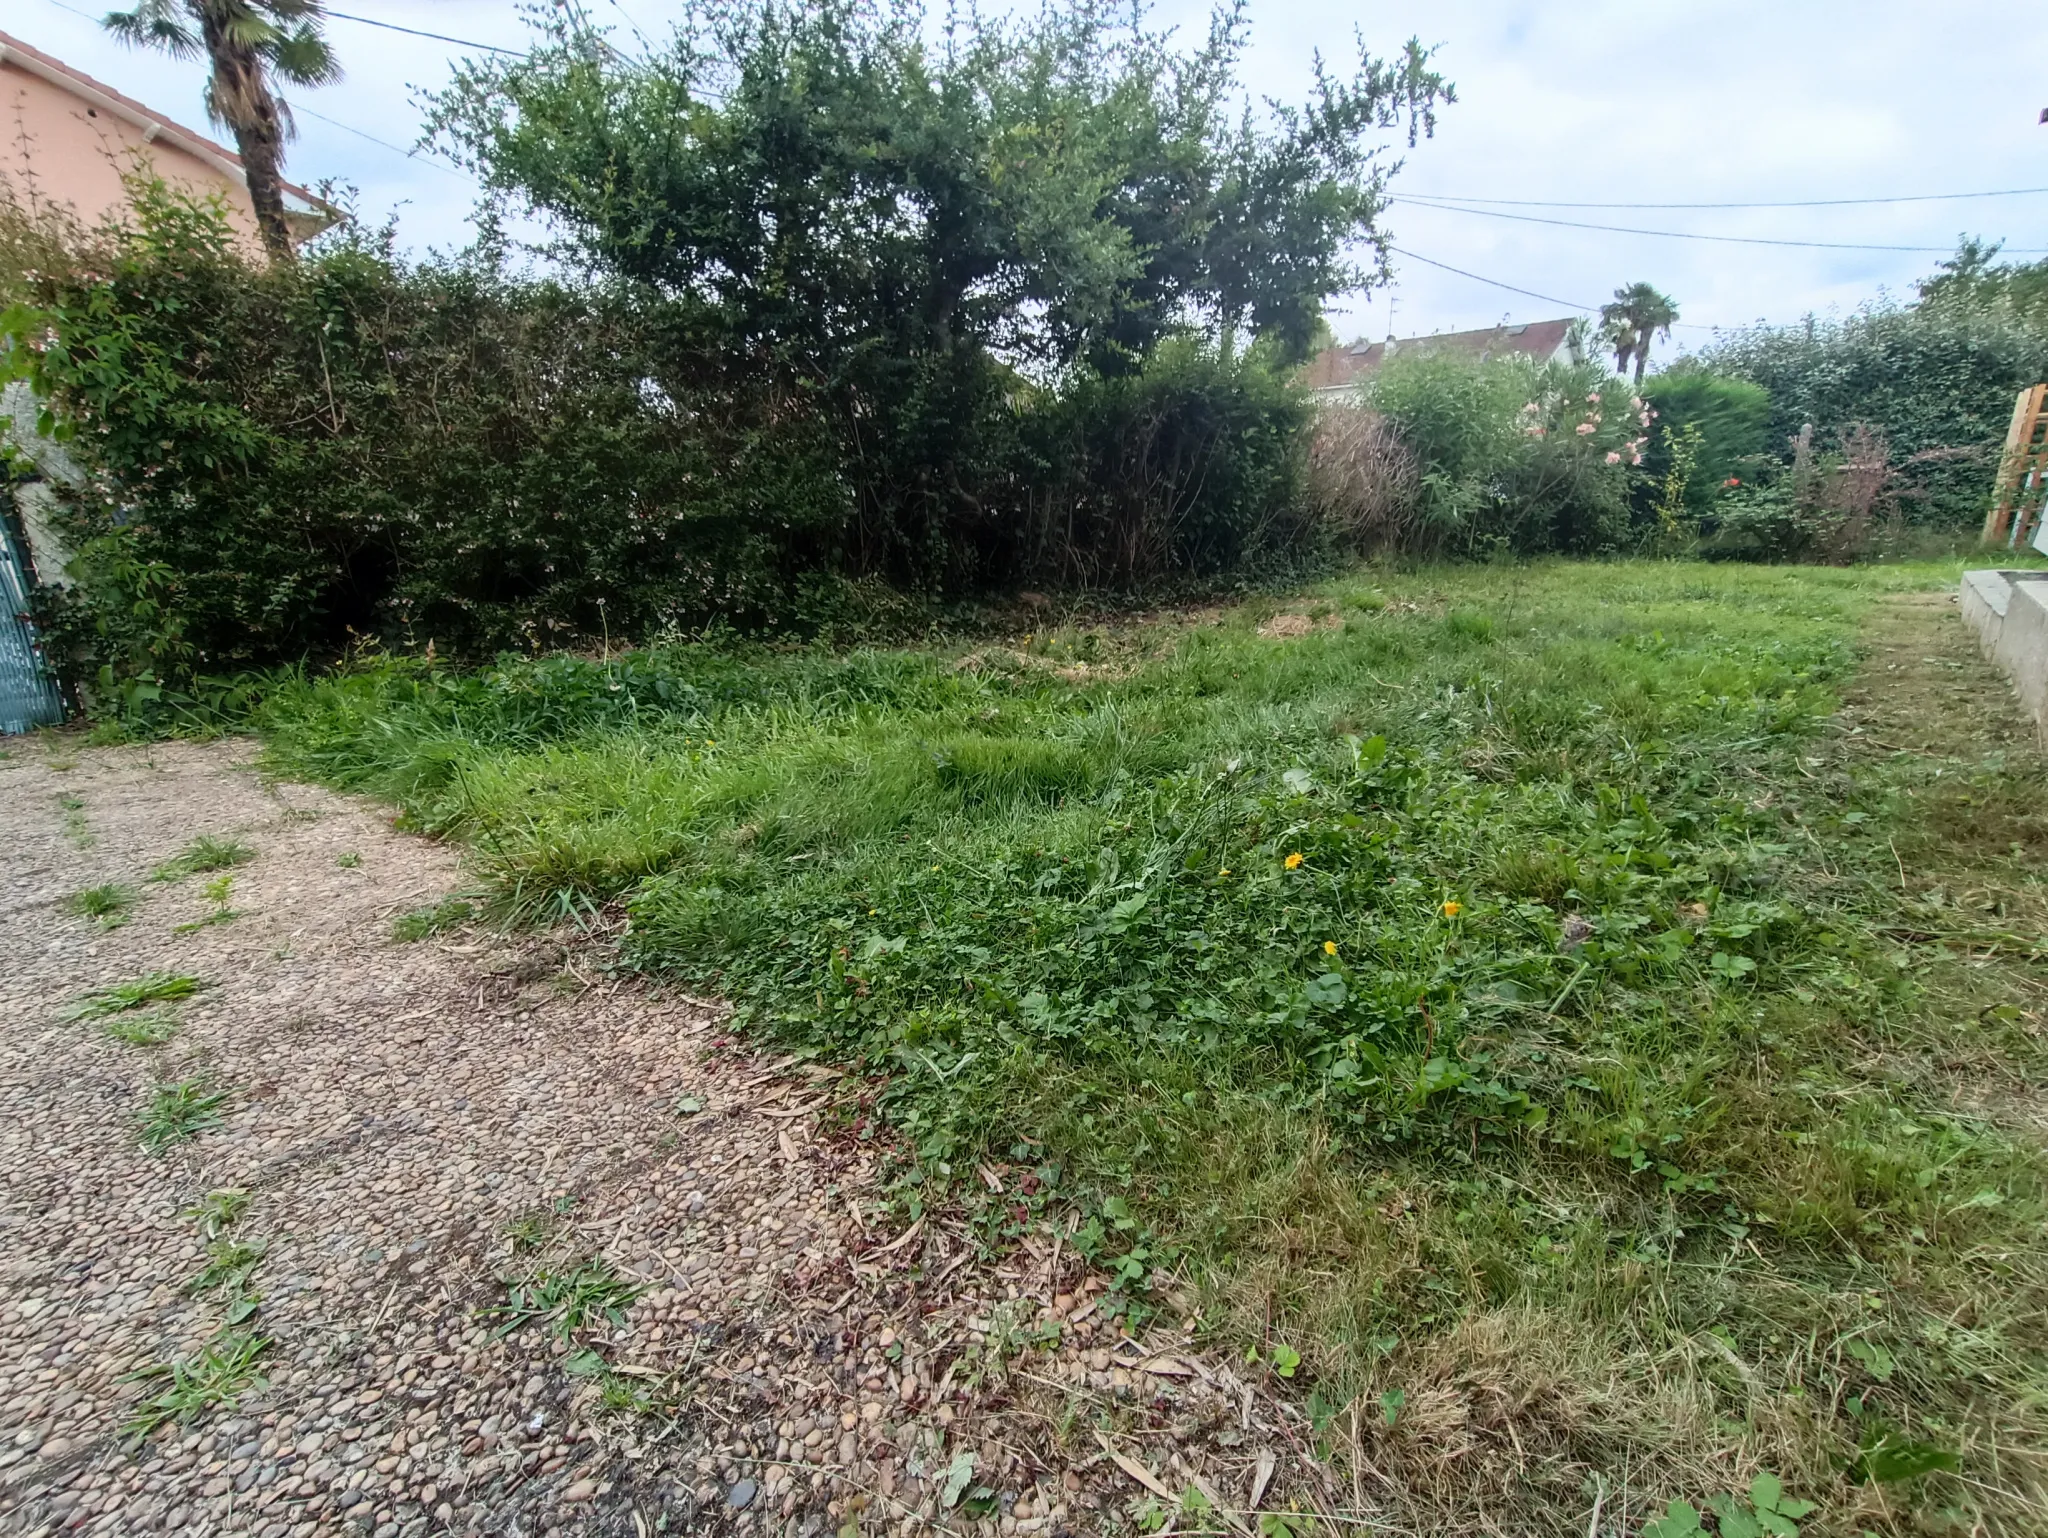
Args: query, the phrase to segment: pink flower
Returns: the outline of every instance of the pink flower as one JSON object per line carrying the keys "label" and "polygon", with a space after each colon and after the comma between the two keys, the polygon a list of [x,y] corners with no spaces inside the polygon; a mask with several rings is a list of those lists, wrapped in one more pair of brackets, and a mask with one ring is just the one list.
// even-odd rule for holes
{"label": "pink flower", "polygon": [[1547,429],[1539,425],[1532,425],[1525,429],[1526,433],[1531,436],[1541,437],[1546,435]]}
{"label": "pink flower", "polygon": [[1578,425],[1576,429],[1577,434],[1581,436],[1586,436],[1592,434],[1595,430],[1595,424],[1591,422],[1585,422]]}
{"label": "pink flower", "polygon": [[1620,453],[1615,451],[1609,451],[1605,456],[1605,462],[1609,465],[1615,465],[1620,463],[1621,457]]}
{"label": "pink flower", "polygon": [[1596,404],[1602,399],[1598,391],[1589,393],[1586,398],[1588,403]]}

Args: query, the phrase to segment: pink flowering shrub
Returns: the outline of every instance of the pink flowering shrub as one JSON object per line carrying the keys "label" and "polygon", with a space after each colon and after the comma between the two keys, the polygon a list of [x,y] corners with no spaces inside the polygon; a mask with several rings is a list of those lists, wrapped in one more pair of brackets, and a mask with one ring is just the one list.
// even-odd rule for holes
{"label": "pink flowering shrub", "polygon": [[1631,480],[1641,461],[1639,409],[1606,411],[1602,403],[1612,387],[1600,364],[1535,363],[1527,359],[1474,360],[1409,352],[1390,359],[1369,389],[1368,402],[1395,426],[1419,464],[1417,541],[1422,548],[1472,554],[1503,547],[1530,553],[1550,551],[1590,552],[1623,548],[1631,542]]}

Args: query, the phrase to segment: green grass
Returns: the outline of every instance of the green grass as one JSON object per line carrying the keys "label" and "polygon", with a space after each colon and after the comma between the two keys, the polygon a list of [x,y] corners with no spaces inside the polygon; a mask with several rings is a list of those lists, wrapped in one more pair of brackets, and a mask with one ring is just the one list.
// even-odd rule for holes
{"label": "green grass", "polygon": [[250,1192],[235,1188],[222,1188],[207,1193],[195,1204],[181,1212],[181,1216],[195,1221],[208,1241],[217,1240],[243,1216],[251,1202]]}
{"label": "green grass", "polygon": [[396,942],[413,943],[467,923],[477,915],[473,902],[463,898],[451,897],[395,916],[391,924],[391,937]]}
{"label": "green grass", "polygon": [[155,1086],[149,1102],[138,1118],[141,1141],[148,1151],[159,1153],[176,1144],[191,1140],[201,1132],[216,1128],[222,1124],[221,1107],[228,1098],[227,1092],[212,1090],[200,1079]]}
{"label": "green grass", "polygon": [[155,868],[149,877],[152,882],[178,882],[195,874],[228,870],[247,863],[257,856],[254,848],[238,840],[202,835],[192,841],[175,856]]}
{"label": "green grass", "polygon": [[166,1010],[151,1010],[139,1012],[115,1014],[105,1019],[102,1028],[110,1038],[132,1046],[153,1047],[163,1045],[177,1034],[180,1024],[175,1014]]}
{"label": "green grass", "polygon": [[[631,962],[730,998],[743,1028],[786,1049],[885,1075],[902,1204],[956,1203],[992,1242],[1078,1210],[1073,1244],[1117,1279],[1109,1311],[1188,1307],[1224,1342],[1287,1342],[1323,1454],[1349,1461],[1344,1406],[1408,1405],[1359,1449],[1384,1497],[1421,1530],[1583,1530],[1597,1473],[1618,1523],[1743,1489],[1766,1468],[1845,1531],[2031,1522],[2048,1445],[2048,1248],[2037,1106],[2048,1089],[2048,907],[2037,873],[2048,835],[2048,776],[2027,752],[1953,737],[1908,754],[1847,737],[1833,719],[1886,594],[1953,583],[1952,568],[1843,570],[1564,563],[1359,575],[1308,594],[1292,611],[1342,620],[1288,640],[1260,637],[1271,602],[1184,622],[894,652],[660,650],[602,664],[557,657],[463,675],[396,663],[281,691],[265,722],[274,767],[396,800],[414,828],[465,839],[500,909],[546,918],[624,901]],[[1873,1447],[1959,1451],[1965,1476],[1854,1484]],[[1147,1285],[1163,1267],[1191,1279],[1180,1293]]]}
{"label": "green grass", "polygon": [[539,1264],[519,1278],[509,1281],[507,1304],[488,1313],[501,1320],[496,1333],[502,1337],[528,1325],[542,1325],[566,1343],[590,1327],[605,1323],[623,1325],[627,1308],[645,1288],[625,1280],[603,1257],[591,1257],[557,1268]]}
{"label": "green grass", "polygon": [[94,919],[107,929],[119,927],[127,922],[137,896],[132,889],[119,883],[105,883],[78,891],[66,899],[65,909],[74,915]]}
{"label": "green grass", "polygon": [[65,1008],[65,1019],[79,1019],[113,1015],[142,1009],[152,1004],[177,1002],[193,996],[207,985],[193,975],[159,971],[128,981],[85,993]]}
{"label": "green grass", "polygon": [[96,842],[96,838],[84,814],[85,802],[77,795],[65,794],[58,797],[58,805],[63,812],[66,837],[78,848],[89,848]]}
{"label": "green grass", "polygon": [[245,1392],[263,1386],[258,1363],[272,1342],[254,1331],[230,1330],[223,1331],[196,1354],[132,1374],[134,1380],[163,1385],[133,1409],[123,1430],[131,1436],[141,1439],[172,1420],[188,1420],[217,1405],[232,1402]]}

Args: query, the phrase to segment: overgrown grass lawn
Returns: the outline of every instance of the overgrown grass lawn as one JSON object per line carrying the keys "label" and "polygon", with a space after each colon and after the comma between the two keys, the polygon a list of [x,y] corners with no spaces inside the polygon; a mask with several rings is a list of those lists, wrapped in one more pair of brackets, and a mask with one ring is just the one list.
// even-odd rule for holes
{"label": "overgrown grass lawn", "polygon": [[[1628,1529],[1672,1499],[1746,1490],[1760,1469],[1819,1506],[1809,1531],[2039,1531],[2048,1525],[2042,1175],[2042,771],[2028,746],[1950,733],[1938,691],[1880,738],[1834,717],[1865,642],[1900,623],[1885,595],[1949,583],[1953,572],[1563,565],[1357,575],[1299,599],[1128,627],[849,654],[672,648],[601,662],[556,657],[467,675],[388,664],[285,690],[266,709],[276,767],[398,800],[419,828],[464,838],[503,907],[543,917],[626,903],[633,963],[723,993],[762,1038],[888,1078],[881,1105],[906,1142],[904,1200],[965,1202],[990,1240],[1080,1211],[1076,1242],[1116,1274],[1120,1307],[1188,1309],[1233,1346],[1299,1349],[1313,1433],[1376,1508],[1422,1531],[1584,1531],[1595,1503]],[[1956,623],[1946,614],[1913,620],[1897,672]]]}

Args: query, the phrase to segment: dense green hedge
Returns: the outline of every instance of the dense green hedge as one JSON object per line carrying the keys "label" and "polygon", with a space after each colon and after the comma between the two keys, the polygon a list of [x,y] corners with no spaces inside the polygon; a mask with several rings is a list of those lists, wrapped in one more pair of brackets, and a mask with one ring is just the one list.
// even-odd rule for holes
{"label": "dense green hedge", "polygon": [[1807,423],[1814,424],[1816,449],[1829,453],[1857,422],[1882,432],[1900,478],[1898,508],[1908,524],[1967,529],[1982,519],[2016,391],[2048,377],[2048,331],[2008,306],[1924,303],[1910,307],[1872,307],[1840,319],[1747,330],[1720,340],[1702,356],[1712,370],[1749,380],[1768,392],[1770,406],[1764,448],[1773,455],[1789,456],[1789,445]]}
{"label": "dense green hedge", "polygon": [[892,402],[852,422],[775,376],[746,369],[694,330],[691,314],[639,285],[519,281],[478,262],[407,264],[359,237],[278,268],[250,266],[216,211],[145,186],[136,229],[69,275],[45,277],[12,322],[94,477],[73,508],[80,583],[49,615],[75,665],[127,677],[210,675],[340,651],[355,642],[468,655],[726,622],[756,628],[813,629],[838,619],[872,576],[929,595],[1056,581],[1131,585],[1288,555],[1314,536],[1293,511],[1304,401],[1262,347],[1233,353],[1197,337],[1167,339],[1143,365],[1108,378],[1078,367],[1054,386],[1032,382],[983,356],[911,359]]}

